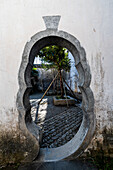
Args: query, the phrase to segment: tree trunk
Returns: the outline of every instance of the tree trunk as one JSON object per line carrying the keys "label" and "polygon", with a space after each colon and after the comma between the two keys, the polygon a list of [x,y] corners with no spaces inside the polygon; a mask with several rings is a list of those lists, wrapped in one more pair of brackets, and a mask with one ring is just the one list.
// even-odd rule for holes
{"label": "tree trunk", "polygon": [[61,70],[59,70],[60,77],[60,81],[61,93],[61,98],[65,97],[64,96],[64,91],[62,78]]}

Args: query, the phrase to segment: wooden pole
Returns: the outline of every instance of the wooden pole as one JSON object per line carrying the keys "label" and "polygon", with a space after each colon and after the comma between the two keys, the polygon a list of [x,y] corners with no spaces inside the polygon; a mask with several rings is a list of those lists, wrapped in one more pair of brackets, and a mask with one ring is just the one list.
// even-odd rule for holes
{"label": "wooden pole", "polygon": [[41,99],[38,103],[39,105],[40,103],[50,88],[53,83],[57,77],[59,73],[60,72],[58,72],[54,79],[52,81],[47,89],[43,95]]}
{"label": "wooden pole", "polygon": [[74,93],[71,89],[69,85],[67,83],[64,78],[63,79],[65,83],[68,87],[73,95],[76,97]]}
{"label": "wooden pole", "polygon": [[59,73],[60,72],[58,72],[54,79],[52,81],[47,89],[43,95],[41,99],[38,103],[38,104],[35,117],[35,122],[37,125],[38,113],[39,105],[46,94],[55,80],[57,77]]}

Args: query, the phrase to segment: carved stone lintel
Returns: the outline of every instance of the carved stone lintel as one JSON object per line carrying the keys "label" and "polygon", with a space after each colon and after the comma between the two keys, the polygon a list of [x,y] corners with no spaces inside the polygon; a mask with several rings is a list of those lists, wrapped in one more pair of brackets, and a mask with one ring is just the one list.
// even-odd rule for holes
{"label": "carved stone lintel", "polygon": [[45,22],[46,29],[56,29],[57,31],[59,23],[61,16],[43,16],[44,24]]}

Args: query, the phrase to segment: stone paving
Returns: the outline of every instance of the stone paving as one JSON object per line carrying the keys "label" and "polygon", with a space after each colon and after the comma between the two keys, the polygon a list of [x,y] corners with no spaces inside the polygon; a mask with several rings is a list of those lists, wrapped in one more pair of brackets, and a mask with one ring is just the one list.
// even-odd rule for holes
{"label": "stone paving", "polygon": [[[80,126],[82,121],[83,113],[81,108],[75,105],[76,106],[68,106],[70,107],[62,106],[54,106],[52,100],[53,96],[45,96],[45,97],[42,101],[39,107],[38,114],[38,124],[42,130],[43,132],[43,134],[41,146],[43,148],[53,148],[58,147],[63,145],[73,138],[74,136],[77,132]],[[35,116],[37,105],[36,103],[39,101],[42,95],[43,94],[38,94],[38,95],[30,97],[30,101],[32,106],[31,113],[33,120],[35,119]]]}
{"label": "stone paving", "polygon": [[55,116],[49,119],[44,122],[43,130],[44,130],[42,142],[41,147],[44,148],[44,147],[53,148],[58,147],[63,145],[73,138],[74,136],[77,132],[80,126],[82,119],[82,113],[81,109],[77,107],[72,107],[74,108],[71,108],[58,115]]}
{"label": "stone paving", "polygon": [[17,169],[20,170],[97,170],[96,166],[92,163],[90,161],[80,160],[76,159],[78,160],[66,161],[50,162],[45,163],[41,163],[33,162],[29,164],[23,165],[22,165]]}

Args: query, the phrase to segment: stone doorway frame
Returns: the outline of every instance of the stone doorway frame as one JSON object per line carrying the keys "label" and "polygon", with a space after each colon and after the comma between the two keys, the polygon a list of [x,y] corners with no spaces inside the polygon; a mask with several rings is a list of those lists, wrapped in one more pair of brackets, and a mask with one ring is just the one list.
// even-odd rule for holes
{"label": "stone doorway frame", "polygon": [[38,128],[34,123],[32,120],[30,112],[31,107],[29,101],[29,94],[32,88],[30,80],[31,69],[32,69],[34,59],[38,51],[44,47],[50,45],[59,45],[68,49],[72,54],[75,60],[77,70],[79,74],[79,87],[82,93],[82,101],[83,119],[80,127],[77,133],[72,140],[60,147],[54,148],[40,148],[39,156],[37,150],[37,154],[38,156],[37,161],[42,162],[47,162],[58,161],[64,159],[70,159],[75,158],[82,154],[89,144],[93,136],[95,130],[95,126],[94,103],[94,99],[92,90],[90,88],[91,77],[90,70],[89,66],[86,59],[86,55],[85,51],[83,47],[81,47],[80,43],[75,37],[68,33],[63,31],[58,31],[57,29],[53,28],[47,28],[47,29],[36,34],[32,37],[30,41],[26,43],[23,54],[18,78],[19,80],[19,90],[17,98],[17,106],[19,113],[20,123],[19,121],[20,127],[20,129],[29,136],[30,135],[32,136],[33,140],[37,140],[37,142],[39,141]]}

